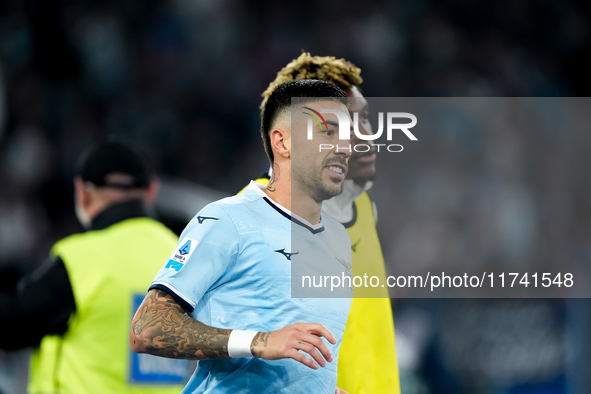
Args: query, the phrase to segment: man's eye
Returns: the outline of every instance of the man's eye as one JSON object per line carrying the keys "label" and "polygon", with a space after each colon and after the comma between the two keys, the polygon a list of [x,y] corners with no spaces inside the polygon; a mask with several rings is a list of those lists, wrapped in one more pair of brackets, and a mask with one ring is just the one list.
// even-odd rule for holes
{"label": "man's eye", "polygon": [[334,130],[330,129],[327,129],[323,130],[323,133],[327,136],[332,136],[334,134]]}

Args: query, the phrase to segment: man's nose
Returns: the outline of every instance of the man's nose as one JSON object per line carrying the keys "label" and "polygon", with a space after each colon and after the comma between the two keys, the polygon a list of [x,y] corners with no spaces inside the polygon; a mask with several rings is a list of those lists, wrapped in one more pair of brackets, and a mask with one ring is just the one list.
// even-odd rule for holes
{"label": "man's nose", "polygon": [[335,146],[335,150],[334,150],[336,154],[341,155],[347,158],[351,156],[353,147],[352,146],[350,142],[352,141],[348,140],[340,140],[340,138]]}

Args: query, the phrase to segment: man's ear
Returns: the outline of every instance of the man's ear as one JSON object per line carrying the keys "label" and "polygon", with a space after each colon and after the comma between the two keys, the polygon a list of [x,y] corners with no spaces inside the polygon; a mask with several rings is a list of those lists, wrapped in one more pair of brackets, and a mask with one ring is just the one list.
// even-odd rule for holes
{"label": "man's ear", "polygon": [[291,142],[289,132],[281,128],[277,128],[272,130],[270,134],[270,139],[271,145],[273,149],[274,155],[278,155],[284,158],[290,158],[291,154]]}
{"label": "man's ear", "polygon": [[91,202],[91,198],[90,193],[85,186],[83,179],[78,176],[74,178],[75,195],[76,203],[82,208],[87,208]]}
{"label": "man's ear", "polygon": [[158,193],[160,187],[160,183],[158,179],[157,178],[153,178],[150,182],[146,193],[146,202],[149,204],[153,204]]}

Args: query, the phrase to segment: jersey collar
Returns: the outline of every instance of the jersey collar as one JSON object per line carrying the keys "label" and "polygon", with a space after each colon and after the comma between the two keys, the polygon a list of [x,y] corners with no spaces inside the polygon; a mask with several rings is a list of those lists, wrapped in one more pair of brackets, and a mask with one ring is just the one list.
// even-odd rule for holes
{"label": "jersey collar", "polygon": [[253,191],[260,196],[273,208],[279,213],[283,216],[290,220],[294,223],[299,225],[307,229],[314,234],[320,233],[325,229],[321,219],[320,223],[314,225],[309,222],[305,219],[293,213],[289,210],[267,196],[263,190],[267,187],[251,180],[247,188]]}

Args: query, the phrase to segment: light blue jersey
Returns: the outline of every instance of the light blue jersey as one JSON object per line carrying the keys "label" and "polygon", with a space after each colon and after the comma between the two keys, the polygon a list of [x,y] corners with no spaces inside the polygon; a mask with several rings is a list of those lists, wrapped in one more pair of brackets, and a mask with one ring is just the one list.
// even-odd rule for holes
{"label": "light blue jersey", "polygon": [[[156,277],[151,287],[165,290],[189,310],[192,317],[208,325],[219,328],[262,331],[274,331],[294,323],[321,323],[334,334],[338,342],[334,346],[324,339],[334,358],[326,367],[313,370],[291,359],[269,361],[256,358],[240,358],[225,360],[200,360],[195,372],[182,393],[334,393],[336,387],[338,354],[351,302],[351,298],[291,298],[291,265],[294,260],[306,259],[309,254],[324,253],[323,260],[335,263],[342,273],[348,274],[341,260],[351,262],[350,239],[342,224],[326,215],[322,216],[322,223],[314,226],[294,215],[268,198],[262,190],[264,187],[252,181],[241,195],[231,197],[209,204],[194,217],[182,234],[176,249]],[[305,242],[297,241],[302,250],[292,250],[292,226],[297,226],[299,237],[305,237]]]}

